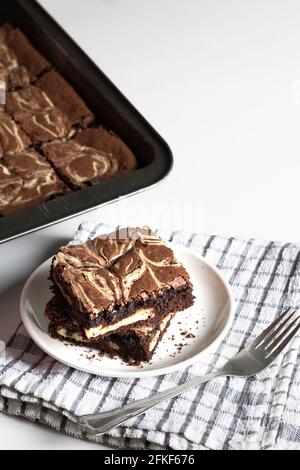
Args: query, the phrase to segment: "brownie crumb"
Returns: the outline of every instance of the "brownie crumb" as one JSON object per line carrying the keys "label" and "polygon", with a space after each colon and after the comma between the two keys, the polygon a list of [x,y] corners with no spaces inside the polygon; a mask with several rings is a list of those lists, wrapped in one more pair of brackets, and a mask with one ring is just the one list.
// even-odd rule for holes
{"label": "brownie crumb", "polygon": [[192,339],[196,337],[194,334],[190,333],[189,332],[186,336],[187,339]]}

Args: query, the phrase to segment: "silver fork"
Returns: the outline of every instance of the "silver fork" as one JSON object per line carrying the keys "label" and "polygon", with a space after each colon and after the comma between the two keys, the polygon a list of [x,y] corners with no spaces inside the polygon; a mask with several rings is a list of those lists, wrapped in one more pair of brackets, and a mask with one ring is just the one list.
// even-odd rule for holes
{"label": "silver fork", "polygon": [[271,364],[300,328],[300,314],[295,315],[296,310],[289,308],[251,343],[230,360],[219,370],[174,387],[142,400],[137,401],[123,407],[97,414],[85,415],[80,418],[78,422],[79,428],[93,435],[101,435],[120,425],[130,419],[138,416],[144,413],[156,405],[165,400],[173,398],[186,391],[212,379],[222,376],[230,376],[249,377],[254,375],[261,371]]}

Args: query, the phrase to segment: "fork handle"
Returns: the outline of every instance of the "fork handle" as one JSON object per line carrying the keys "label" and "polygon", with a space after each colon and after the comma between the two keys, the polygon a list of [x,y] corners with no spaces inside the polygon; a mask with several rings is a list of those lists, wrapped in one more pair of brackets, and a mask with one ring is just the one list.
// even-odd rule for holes
{"label": "fork handle", "polygon": [[93,435],[101,435],[120,425],[130,419],[139,416],[163,401],[169,399],[176,397],[182,393],[201,384],[209,381],[218,376],[226,375],[221,371],[217,371],[195,379],[183,384],[176,386],[144,399],[132,403],[121,408],[114,409],[109,411],[96,414],[85,415],[81,417],[78,422],[79,428]]}

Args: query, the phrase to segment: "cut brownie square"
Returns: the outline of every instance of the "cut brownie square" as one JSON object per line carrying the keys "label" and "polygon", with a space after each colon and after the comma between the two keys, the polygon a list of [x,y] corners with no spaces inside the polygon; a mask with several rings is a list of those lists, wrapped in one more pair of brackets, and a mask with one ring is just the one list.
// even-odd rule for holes
{"label": "cut brownie square", "polygon": [[61,111],[57,109],[47,95],[40,88],[30,85],[17,91],[11,92],[7,94],[7,98],[6,109],[22,127],[30,137],[34,143],[45,142],[55,139],[67,136],[70,132],[71,126],[67,118]]}
{"label": "cut brownie square", "polygon": [[[0,205],[0,214],[3,216],[17,212],[23,209],[37,205],[66,192],[67,189],[62,181],[61,182],[48,162],[36,152],[30,149],[30,151],[14,154],[3,158],[2,174],[0,176]],[[7,188],[10,183],[14,186],[10,197],[7,197]]]}
{"label": "cut brownie square", "polygon": [[112,234],[106,238],[99,237],[83,245],[62,247],[54,258],[52,263],[51,276],[56,292],[63,296],[70,307],[71,314],[81,328],[82,333],[88,338],[97,338],[133,324],[162,316],[168,313],[174,313],[187,308],[193,304],[192,286],[188,274],[182,264],[177,261],[171,249],[165,245],[162,240],[149,231],[145,231],[128,229],[130,235],[125,238],[118,233]]}
{"label": "cut brownie square", "polygon": [[27,149],[31,144],[31,142],[29,138],[16,122],[7,114],[1,109],[0,112],[0,157],[6,154],[12,154],[16,152],[21,152]]}
{"label": "cut brownie square", "polygon": [[10,212],[8,209],[10,205],[19,195],[22,189],[23,183],[23,179],[15,175],[6,167],[0,163],[0,217],[5,215]]}
{"label": "cut brownie square", "polygon": [[122,331],[103,337],[96,339],[88,339],[83,335],[75,322],[71,318],[69,308],[60,296],[55,295],[46,306],[46,316],[50,319],[49,328],[49,332],[52,337],[63,341],[67,341],[77,345],[93,348],[106,353],[111,356],[118,356],[129,363],[139,363],[143,361],[149,362],[151,359],[159,343],[167,329],[174,314],[170,313],[163,316],[136,326],[134,325]]}
{"label": "cut brownie square", "polygon": [[14,89],[20,87],[28,85],[30,82],[30,78],[29,73],[26,68],[18,63],[17,57],[13,50],[8,46],[7,41],[9,37],[12,33],[13,29],[8,23],[0,28],[0,80],[4,81],[8,90]]}
{"label": "cut brownie square", "polygon": [[51,70],[43,75],[37,82],[37,84],[41,89],[45,91],[57,108],[61,110],[68,118],[72,125],[77,125],[85,127],[94,120],[94,115],[74,89],[58,72]]}
{"label": "cut brownie square", "polygon": [[6,34],[6,38],[5,40],[8,46],[13,52],[17,59],[19,66],[23,66],[28,70],[29,74],[31,80],[38,77],[42,73],[47,70],[51,67],[50,63],[35,49],[28,39],[24,34],[19,28],[9,30],[9,26],[7,29]]}
{"label": "cut brownie square", "polygon": [[62,179],[73,189],[79,189],[120,174],[127,170],[132,170],[136,168],[137,164],[136,158],[123,141],[113,133],[101,128],[87,129],[79,133],[73,140],[65,142],[56,141],[43,145],[42,150],[49,160],[53,165]]}
{"label": "cut brownie square", "polygon": [[137,161],[135,156],[125,143],[113,131],[109,131],[102,127],[90,128],[79,132],[76,138],[77,142],[84,146],[91,147],[111,156],[118,161],[118,166],[120,171],[133,170],[137,168]]}
{"label": "cut brownie square", "polygon": [[55,168],[57,172],[70,188],[75,190],[80,189],[93,184],[107,179],[119,173],[119,168],[118,161],[111,156],[95,149],[84,146],[73,140],[72,141],[62,142],[57,141],[51,142],[42,146],[42,151]]}
{"label": "cut brownie square", "polygon": [[0,80],[5,82],[7,90],[10,90],[28,85],[30,82],[30,78],[28,72],[26,68],[22,66],[18,66],[17,60],[15,55],[12,50],[9,49],[5,43],[0,44]]}

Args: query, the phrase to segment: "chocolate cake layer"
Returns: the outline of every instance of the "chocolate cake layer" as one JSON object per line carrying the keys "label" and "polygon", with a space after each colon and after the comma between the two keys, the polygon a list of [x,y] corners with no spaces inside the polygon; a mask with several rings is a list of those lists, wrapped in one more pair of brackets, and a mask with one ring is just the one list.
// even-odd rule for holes
{"label": "chocolate cake layer", "polygon": [[[95,339],[109,335],[116,331],[124,331],[135,326],[141,325],[145,322],[157,321],[158,319],[162,318],[168,313],[182,311],[189,307],[193,304],[193,296],[192,289],[186,289],[175,293],[172,288],[170,291],[167,291],[157,299],[151,299],[146,301],[140,300],[133,301],[126,307],[126,316],[124,310],[110,312],[111,317],[106,317],[104,322],[103,317],[99,316],[94,320],[88,321],[83,321],[73,309],[69,308],[72,319],[76,324],[78,329],[83,337],[90,340]],[[62,297],[62,293],[58,289],[54,289],[55,294]]]}
{"label": "chocolate cake layer", "polygon": [[111,333],[115,324],[118,329],[122,326],[146,320],[145,315],[151,315],[151,308],[155,311],[175,312],[190,307],[193,303],[192,286],[188,274],[182,264],[176,260],[172,251],[162,240],[149,231],[136,230],[133,238],[120,238],[118,234],[113,234],[105,238],[98,238],[83,245],[62,247],[53,260],[51,275],[56,291],[61,293],[71,308],[73,316],[82,327],[86,336],[90,338]]}
{"label": "chocolate cake layer", "polygon": [[41,203],[66,192],[67,188],[59,179],[49,164],[44,158],[34,151],[32,150],[25,152],[3,157],[3,165],[1,165],[0,178],[0,216],[8,215],[18,211]]}
{"label": "chocolate cake layer", "polygon": [[50,321],[49,328],[49,332],[51,336],[62,341],[67,341],[78,345],[97,349],[112,356],[118,356],[127,362],[134,363],[145,361],[150,361],[173,316],[173,313],[166,314],[162,317],[153,321],[144,323],[113,334],[96,340],[87,340],[81,333],[76,324],[70,318],[70,312],[65,303],[59,296],[54,296],[47,305],[46,310],[46,314]]}
{"label": "chocolate cake layer", "polygon": [[47,142],[51,140],[68,136],[70,132],[71,125],[65,114],[56,108],[48,96],[40,88],[30,85],[17,91],[8,93],[7,96],[6,109],[20,125],[24,131],[28,134],[32,141],[36,143],[43,142]]}
{"label": "chocolate cake layer", "polygon": [[51,70],[43,75],[37,82],[37,84],[50,98],[57,108],[67,116],[72,125],[75,125],[85,127],[91,123],[94,119],[94,115],[74,89],[57,71]]}

